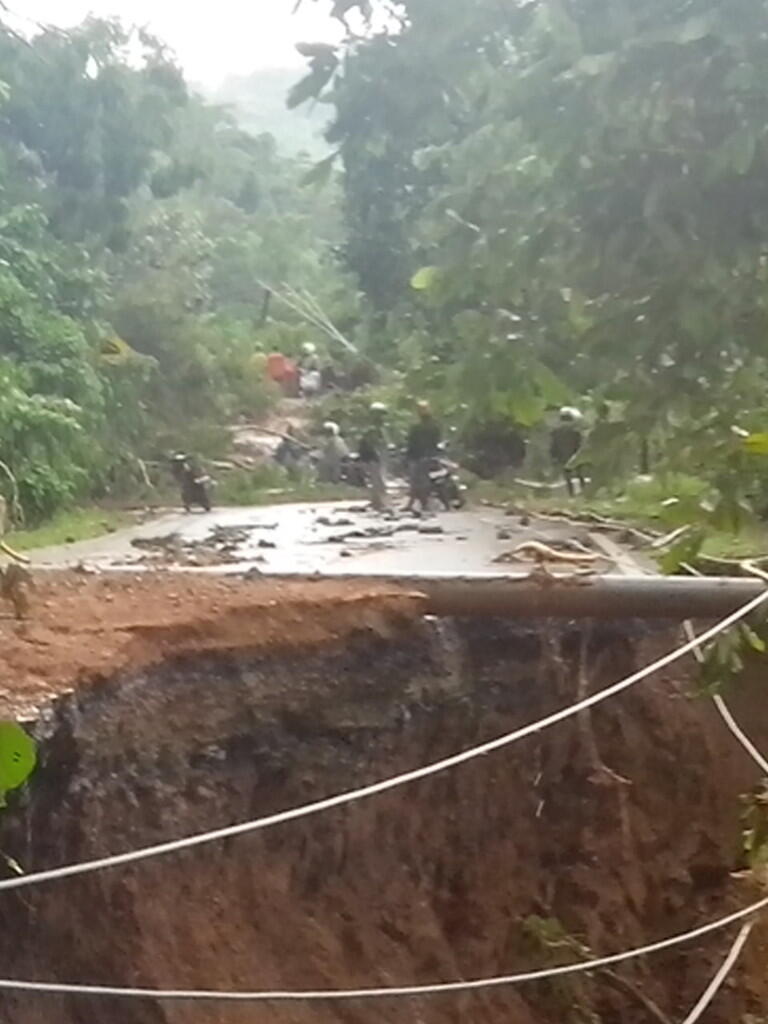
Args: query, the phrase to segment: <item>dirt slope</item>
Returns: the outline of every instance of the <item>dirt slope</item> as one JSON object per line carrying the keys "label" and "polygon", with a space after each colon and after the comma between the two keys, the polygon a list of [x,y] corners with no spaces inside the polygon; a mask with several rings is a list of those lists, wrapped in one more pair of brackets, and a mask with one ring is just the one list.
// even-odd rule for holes
{"label": "dirt slope", "polygon": [[[611,952],[683,930],[754,898],[754,887],[731,876],[740,863],[738,795],[754,781],[754,772],[705,701],[687,699],[685,680],[678,673],[661,677],[598,709],[589,721],[571,721],[534,739],[415,785],[328,814],[162,860],[29,891],[0,900],[0,962],[6,975],[129,985],[240,988],[341,987],[449,980],[524,969],[571,956],[543,945],[529,929],[534,916],[554,921],[597,953]],[[398,772],[503,733],[575,698],[580,651],[585,643],[592,688],[611,682],[675,641],[671,633],[643,636],[631,622],[582,634],[545,623],[524,628],[494,622],[433,626],[402,618],[388,621],[388,636],[368,631],[289,650],[221,651],[169,659],[63,699],[44,731],[43,760],[28,805],[4,820],[0,845],[30,869],[133,847],[266,813]],[[410,1002],[229,1006],[0,997],[0,1019],[22,1024],[423,1024],[647,1024],[652,1019],[626,983],[653,1000],[670,1023],[682,1020],[714,972],[733,936],[727,933],[618,969],[619,981],[603,976]],[[743,1024],[746,1013],[766,1013],[765,932],[758,930],[739,969],[707,1015],[707,1024]],[[768,744],[759,720],[754,739]]]}
{"label": "dirt slope", "polygon": [[410,619],[419,613],[420,598],[384,585],[356,586],[333,581],[289,584],[166,573],[85,575],[74,572],[36,574],[28,619],[16,621],[9,605],[0,621],[0,717],[29,716],[55,696],[75,687],[95,684],[124,669],[137,670],[175,655],[267,648],[274,651],[331,641],[358,630],[387,631],[404,618]]}

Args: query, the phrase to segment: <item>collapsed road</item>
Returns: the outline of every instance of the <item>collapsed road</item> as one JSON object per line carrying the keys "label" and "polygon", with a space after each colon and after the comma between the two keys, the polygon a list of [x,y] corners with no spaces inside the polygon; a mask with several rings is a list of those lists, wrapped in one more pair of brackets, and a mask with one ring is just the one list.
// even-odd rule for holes
{"label": "collapsed road", "polygon": [[[612,563],[589,575],[554,567],[554,578],[523,562],[504,575],[493,560],[520,538],[491,514],[479,581],[436,569],[416,579],[389,570],[362,580],[355,558],[338,558],[349,578],[264,578],[265,563],[242,564],[237,547],[250,539],[190,517],[189,530],[218,530],[212,546],[235,544],[235,560],[176,570],[164,559],[114,571],[95,555],[73,569],[37,573],[28,619],[0,618],[1,716],[23,721],[39,743],[39,769],[0,820],[0,850],[27,874],[166,842],[284,810],[406,772],[519,729],[613,684],[680,644],[679,618],[710,619],[762,593],[753,581],[660,580]],[[678,660],[627,691],[523,741],[362,802],[183,852],[0,894],[2,978],[151,989],[296,990],[430,984],[538,969],[635,947],[705,924],[758,899],[741,836],[741,799],[761,774],[696,687],[695,664]],[[0,994],[1,1018],[20,1024],[260,1024],[390,1022],[394,1015],[433,1024],[473,1020],[525,1024],[682,1022],[725,957],[735,935],[727,931],[608,969],[514,986],[398,1001],[224,1004],[6,991]],[[736,965],[707,1010],[712,1024],[758,1020],[768,1006],[762,951],[768,933],[759,917]],[[728,701],[758,747],[768,751],[768,724],[757,667]],[[356,513],[316,510],[327,531],[364,529]],[[566,542],[549,524],[531,523],[528,536]],[[156,523],[145,527],[148,538],[171,534]],[[142,560],[147,547],[124,548]]]}

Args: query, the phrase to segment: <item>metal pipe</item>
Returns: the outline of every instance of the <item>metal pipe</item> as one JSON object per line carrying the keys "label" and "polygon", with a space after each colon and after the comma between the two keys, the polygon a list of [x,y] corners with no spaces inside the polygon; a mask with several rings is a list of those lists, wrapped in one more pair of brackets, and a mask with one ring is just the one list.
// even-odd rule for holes
{"label": "metal pipe", "polygon": [[705,619],[725,616],[757,596],[766,587],[762,581],[750,578],[589,575],[561,575],[544,578],[520,574],[473,574],[461,576],[446,574],[354,574],[311,576],[287,573],[272,578],[311,580],[344,580],[359,585],[383,583],[423,594],[426,599],[425,612],[440,616],[473,617],[479,616],[523,618],[561,617],[566,618],[590,618]]}

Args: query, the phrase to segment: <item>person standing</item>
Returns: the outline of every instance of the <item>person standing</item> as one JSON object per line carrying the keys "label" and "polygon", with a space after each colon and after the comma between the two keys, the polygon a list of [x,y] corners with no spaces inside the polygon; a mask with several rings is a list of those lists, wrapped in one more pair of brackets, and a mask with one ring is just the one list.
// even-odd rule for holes
{"label": "person standing", "polygon": [[580,491],[584,489],[585,481],[582,467],[578,465],[574,466],[573,460],[583,444],[582,415],[577,409],[565,407],[559,411],[559,422],[552,432],[550,442],[550,456],[554,464],[560,469],[563,474],[569,496],[573,497],[576,492],[574,480],[579,480]]}
{"label": "person standing", "polygon": [[410,429],[407,441],[406,452],[409,480],[409,498],[405,510],[413,512],[418,503],[421,507],[420,512],[426,512],[429,504],[430,488],[430,473],[435,461],[438,457],[442,434],[440,426],[433,415],[428,402],[421,401],[417,403],[417,420]]}
{"label": "person standing", "polygon": [[326,483],[337,484],[341,482],[342,470],[344,461],[349,455],[349,449],[344,439],[341,435],[339,425],[333,421],[327,421],[323,426],[324,441],[321,448],[318,466],[318,480]]}
{"label": "person standing", "polygon": [[370,424],[361,437],[358,449],[359,461],[363,468],[368,485],[373,509],[380,512],[387,510],[387,494],[384,473],[384,460],[386,448],[386,442],[384,426],[388,408],[382,403],[374,401],[369,408]]}

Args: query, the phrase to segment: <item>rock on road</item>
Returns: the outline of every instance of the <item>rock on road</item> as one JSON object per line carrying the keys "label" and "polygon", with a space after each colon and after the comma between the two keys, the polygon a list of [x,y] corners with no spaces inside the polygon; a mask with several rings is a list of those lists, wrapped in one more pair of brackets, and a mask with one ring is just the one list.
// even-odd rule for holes
{"label": "rock on road", "polygon": [[[606,552],[604,539],[591,535],[587,527],[571,522],[509,516],[498,508],[482,507],[434,515],[420,521],[404,514],[390,519],[366,510],[363,503],[337,502],[218,508],[207,514],[164,513],[148,522],[100,538],[31,552],[34,568],[63,568],[81,564],[100,569],[135,567],[166,568],[184,567],[233,572],[256,570],[265,574],[301,573],[331,575],[354,573],[375,575],[420,573],[458,574],[527,571],[531,563],[525,560],[500,564],[494,561],[498,555],[529,539],[556,545],[575,540],[599,552]],[[618,571],[609,558],[595,565],[598,571]],[[619,571],[633,565],[640,571],[634,556],[625,555]]]}

